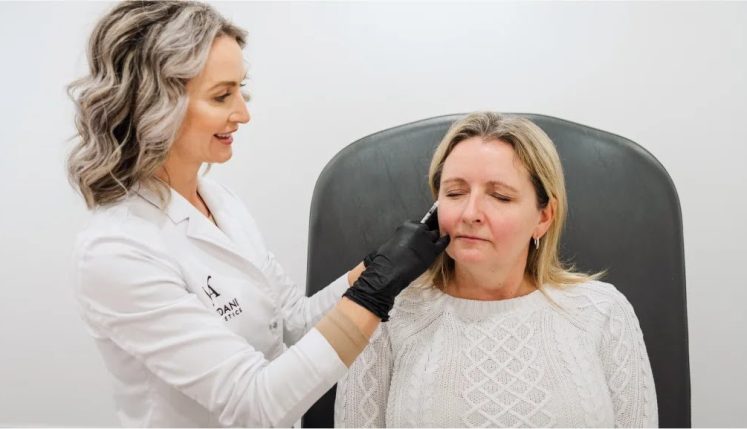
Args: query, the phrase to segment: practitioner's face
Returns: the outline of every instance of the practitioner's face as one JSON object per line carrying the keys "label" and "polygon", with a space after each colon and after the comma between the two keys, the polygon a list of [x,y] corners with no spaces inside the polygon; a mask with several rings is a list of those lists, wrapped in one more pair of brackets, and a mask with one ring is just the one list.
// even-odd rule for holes
{"label": "practitioner's face", "polygon": [[503,272],[514,268],[523,270],[526,264],[529,244],[533,236],[540,236],[546,232],[551,220],[550,209],[539,209],[537,199],[528,171],[515,155],[513,147],[505,142],[497,140],[484,142],[479,136],[458,143],[445,161],[440,182],[438,217],[441,231],[450,234],[451,241],[446,251],[456,262],[464,267],[480,267]]}
{"label": "practitioner's face", "polygon": [[170,153],[170,157],[175,157],[188,164],[221,163],[231,158],[232,152],[233,133],[243,124],[249,122],[250,116],[244,99],[240,90],[241,83],[246,77],[241,48],[234,38],[224,36],[216,38],[209,53],[206,64],[202,72],[187,83],[186,87],[189,100],[186,115]]}

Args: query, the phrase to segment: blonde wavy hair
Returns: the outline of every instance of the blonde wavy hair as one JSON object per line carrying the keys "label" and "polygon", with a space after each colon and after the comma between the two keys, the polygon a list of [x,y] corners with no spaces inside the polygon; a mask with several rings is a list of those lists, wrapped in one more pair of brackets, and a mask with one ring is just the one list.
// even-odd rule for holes
{"label": "blonde wavy hair", "polygon": [[219,36],[233,37],[243,49],[246,42],[246,31],[230,23],[209,5],[190,1],[126,1],[118,4],[97,23],[90,37],[87,54],[90,73],[68,85],[68,92],[76,107],[75,123],[77,132],[73,139],[78,140],[67,160],[68,178],[72,185],[79,190],[89,208],[110,204],[122,199],[134,185],[142,183],[163,190],[154,175],[165,161],[185,115],[188,103],[185,84],[203,70],[214,39]]}
{"label": "blonde wavy hair", "polygon": [[[495,112],[475,112],[454,123],[435,150],[429,169],[429,183],[433,198],[437,199],[439,194],[444,163],[456,145],[465,140],[475,137],[479,137],[486,141],[500,140],[511,145],[517,158],[527,170],[537,198],[537,206],[541,209],[554,202],[555,212],[551,226],[539,241],[539,248],[535,248],[534,243],[529,243],[529,252],[525,271],[534,281],[538,288],[542,290],[544,285],[567,286],[581,283],[601,277],[604,273],[586,274],[574,271],[573,267],[562,264],[558,252],[560,238],[567,214],[567,201],[563,171],[557,151],[551,139],[536,125],[528,119],[518,116],[503,115]],[[431,284],[442,290],[453,279],[455,271],[455,261],[444,251],[422,277],[422,284]]]}

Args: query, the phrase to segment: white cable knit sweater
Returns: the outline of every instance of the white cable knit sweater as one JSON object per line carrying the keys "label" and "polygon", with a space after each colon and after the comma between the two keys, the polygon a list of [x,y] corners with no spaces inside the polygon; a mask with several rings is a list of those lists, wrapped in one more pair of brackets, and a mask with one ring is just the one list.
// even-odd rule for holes
{"label": "white cable knit sweater", "polygon": [[657,400],[651,369],[637,318],[627,299],[611,285],[599,281],[561,289],[548,286],[547,293],[562,309],[555,306],[540,290],[511,300],[478,301],[455,298],[432,287],[408,287],[397,299],[390,322],[380,325],[369,345],[338,384],[335,408],[335,427],[549,427],[603,426],[644,427],[658,425]]}

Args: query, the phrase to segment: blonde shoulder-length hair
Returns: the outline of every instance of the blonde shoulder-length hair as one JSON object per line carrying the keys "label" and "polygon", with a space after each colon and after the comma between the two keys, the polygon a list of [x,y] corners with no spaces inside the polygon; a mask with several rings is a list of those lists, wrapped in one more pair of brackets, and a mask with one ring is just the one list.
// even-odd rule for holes
{"label": "blonde shoulder-length hair", "polygon": [[190,1],[125,1],[118,4],[97,23],[90,37],[87,51],[89,74],[71,83],[67,90],[75,105],[76,144],[69,155],[67,165],[69,182],[79,190],[89,208],[110,204],[122,199],[134,185],[143,184],[153,187],[166,199],[164,185],[155,179],[155,174],[165,161],[186,113],[188,102],[185,84],[203,70],[214,39],[219,36],[233,37],[243,49],[247,32],[229,22],[209,5]]}
{"label": "blonde shoulder-length hair", "polygon": [[[511,145],[517,158],[527,170],[536,195],[538,208],[545,208],[548,204],[555,203],[554,220],[544,236],[540,238],[538,249],[533,242],[527,243],[529,250],[525,271],[534,281],[538,288],[542,290],[545,285],[566,286],[582,283],[599,278],[604,273],[598,273],[590,275],[574,271],[573,267],[562,264],[558,252],[559,243],[567,212],[567,202],[564,178],[559,156],[552,141],[539,127],[529,120],[520,116],[504,115],[493,112],[475,112],[454,123],[435,150],[429,169],[429,184],[434,199],[438,199],[444,163],[457,144],[470,138],[479,137],[486,141],[500,140]],[[432,285],[442,290],[453,278],[455,271],[455,261],[444,251],[421,279],[421,285]]]}

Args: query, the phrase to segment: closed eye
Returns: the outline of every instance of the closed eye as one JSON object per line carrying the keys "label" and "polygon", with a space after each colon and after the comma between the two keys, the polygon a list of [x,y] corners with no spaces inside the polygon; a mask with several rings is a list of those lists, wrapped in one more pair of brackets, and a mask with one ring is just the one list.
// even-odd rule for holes
{"label": "closed eye", "polygon": [[216,101],[220,102],[224,102],[231,94],[232,93],[228,92],[220,96],[216,97],[215,98]]}
{"label": "closed eye", "polygon": [[494,193],[490,195],[501,201],[507,202],[511,201],[511,198],[501,194],[495,193]]}

